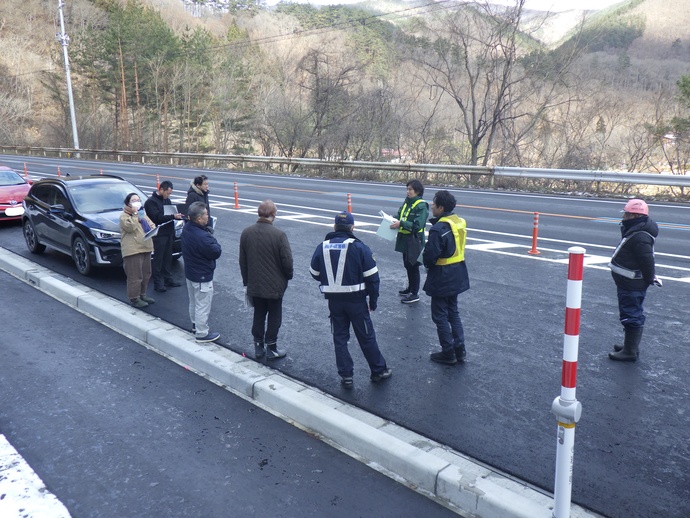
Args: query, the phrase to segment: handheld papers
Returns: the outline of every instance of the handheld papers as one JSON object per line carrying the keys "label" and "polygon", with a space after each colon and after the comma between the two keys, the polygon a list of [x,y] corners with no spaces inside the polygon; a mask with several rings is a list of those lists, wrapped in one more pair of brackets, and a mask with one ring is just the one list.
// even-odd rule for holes
{"label": "handheld papers", "polygon": [[144,240],[146,240],[156,236],[158,232],[159,228],[160,227],[156,227],[151,230],[145,233],[144,238]]}
{"label": "handheld papers", "polygon": [[145,234],[144,239],[145,240],[149,239],[156,236],[158,232],[161,227],[167,224],[172,223],[172,220],[164,223],[154,228]]}
{"label": "handheld papers", "polygon": [[391,241],[396,239],[398,231],[398,229],[391,229],[390,226],[395,220],[395,218],[387,214],[381,210],[379,213],[382,217],[382,221],[376,233],[379,236],[383,238]]}

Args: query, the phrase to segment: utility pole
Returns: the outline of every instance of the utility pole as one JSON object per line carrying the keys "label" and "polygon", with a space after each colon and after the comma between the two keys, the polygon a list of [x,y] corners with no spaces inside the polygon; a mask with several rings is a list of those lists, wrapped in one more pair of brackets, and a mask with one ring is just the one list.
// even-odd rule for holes
{"label": "utility pole", "polygon": [[[73,141],[75,150],[79,150],[79,144],[75,112],[71,81],[69,60],[67,47],[69,44],[69,37],[65,32],[64,19],[62,9],[65,3],[61,0],[58,0],[58,6],[60,22],[60,28],[61,32],[55,35],[63,48],[63,52],[66,76],[68,95],[70,110]],[[78,152],[76,156],[80,156]]]}

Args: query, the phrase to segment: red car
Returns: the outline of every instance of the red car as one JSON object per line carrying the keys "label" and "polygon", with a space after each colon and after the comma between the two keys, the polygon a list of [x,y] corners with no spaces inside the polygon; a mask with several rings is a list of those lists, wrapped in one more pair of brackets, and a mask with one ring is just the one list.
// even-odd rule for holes
{"label": "red car", "polygon": [[31,182],[26,180],[12,169],[5,166],[0,166],[0,221],[15,220],[20,220],[24,210],[22,203],[31,186]]}

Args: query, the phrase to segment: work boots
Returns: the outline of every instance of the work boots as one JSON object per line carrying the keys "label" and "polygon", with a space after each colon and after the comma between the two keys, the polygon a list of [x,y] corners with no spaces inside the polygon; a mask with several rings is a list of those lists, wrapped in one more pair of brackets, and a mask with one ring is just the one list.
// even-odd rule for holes
{"label": "work boots", "polygon": [[450,365],[456,364],[457,362],[455,351],[451,348],[440,352],[432,353],[430,355],[430,360],[439,363]]}
{"label": "work boots", "polygon": [[263,340],[254,340],[255,359],[260,359],[264,357],[266,353],[265,346]]}
{"label": "work boots", "polygon": [[287,355],[285,350],[278,349],[276,340],[272,342],[266,342],[266,359],[271,360],[278,359]]}
{"label": "work boots", "polygon": [[623,346],[614,346],[615,353],[609,353],[609,358],[616,361],[620,361],[635,362],[639,356],[639,346],[644,328],[625,328],[625,337]]}

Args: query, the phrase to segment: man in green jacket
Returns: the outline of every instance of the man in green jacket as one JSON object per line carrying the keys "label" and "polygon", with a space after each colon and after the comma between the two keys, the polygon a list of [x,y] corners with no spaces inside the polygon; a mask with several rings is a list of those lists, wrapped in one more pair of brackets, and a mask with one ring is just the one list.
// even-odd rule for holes
{"label": "man in green jacket", "polygon": [[424,191],[424,186],[419,180],[415,179],[407,182],[407,196],[397,214],[394,222],[389,227],[393,229],[398,229],[396,240],[395,251],[403,253],[403,264],[406,270],[408,280],[407,287],[399,292],[402,297],[401,302],[405,304],[411,304],[419,301],[420,273],[419,268],[421,264],[418,260],[425,243],[425,229],[429,208],[427,203],[422,198]]}

